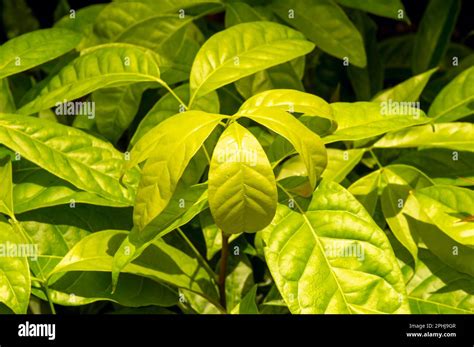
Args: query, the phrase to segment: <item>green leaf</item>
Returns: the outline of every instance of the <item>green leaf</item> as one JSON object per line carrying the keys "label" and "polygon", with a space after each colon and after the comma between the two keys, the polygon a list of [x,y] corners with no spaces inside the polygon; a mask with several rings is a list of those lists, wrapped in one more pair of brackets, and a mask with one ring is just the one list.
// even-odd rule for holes
{"label": "green leaf", "polygon": [[238,306],[245,300],[245,296],[249,293],[254,285],[252,264],[250,262],[248,258],[245,254],[238,255],[234,255],[231,253],[229,260],[228,270],[226,278],[226,299],[227,311],[232,311],[236,308],[238,311]]}
{"label": "green leaf", "polygon": [[88,35],[92,29],[92,25],[93,25],[98,15],[103,11],[106,6],[105,4],[96,4],[94,5],[90,5],[80,9],[75,10],[74,17],[71,16],[71,13],[66,14],[54,24],[54,27],[66,29],[80,33],[84,36]]}
{"label": "green leaf", "polygon": [[[184,106],[170,93],[168,93],[160,99],[145,116],[140,123],[130,143],[131,146],[135,145],[141,137],[158,124],[176,114],[184,111]],[[192,158],[188,167],[183,175],[183,181],[190,185],[197,183],[203,174],[208,162],[204,148],[210,152],[217,141],[218,132],[214,132],[206,141],[202,149]],[[197,99],[192,108],[205,111],[212,113],[219,113],[220,105],[218,96],[216,92],[212,92],[202,97]],[[185,104],[189,99],[189,85],[183,84],[175,89],[174,92]]]}
{"label": "green leaf", "polygon": [[365,153],[365,149],[353,149],[345,150],[333,149],[331,148],[327,150],[328,158],[328,163],[326,168],[322,175],[323,178],[339,183],[349,174],[360,161]]}
{"label": "green leaf", "polygon": [[20,214],[17,217],[20,222],[22,228],[33,244],[37,245],[37,259],[30,264],[32,272],[39,278],[46,279],[53,268],[72,247],[83,238],[94,232],[110,229],[127,229],[131,228],[132,220],[132,213],[131,209],[101,207],[79,204],[74,206],[61,206],[45,208]]}
{"label": "green leaf", "polygon": [[183,289],[179,291],[184,294],[187,303],[190,307],[182,307],[184,314],[208,314],[215,315],[225,313],[224,308],[218,308],[215,303],[210,302],[201,296],[189,291]]}
{"label": "green leaf", "polygon": [[363,40],[359,32],[340,7],[331,0],[278,0],[273,6],[274,10],[279,17],[305,34],[309,39],[315,43],[324,51],[340,59],[349,58],[349,63],[361,67],[365,67],[366,63],[366,57],[364,47]]}
{"label": "green leaf", "polygon": [[273,284],[270,289],[268,293],[260,307],[260,314],[288,314],[290,313],[286,304],[282,298],[276,286]]}
{"label": "green leaf", "polygon": [[416,261],[418,260],[418,248],[416,242],[417,236],[413,234],[415,231],[410,222],[403,213],[407,198],[412,190],[419,189],[433,185],[432,181],[424,174],[413,167],[401,165],[389,165],[383,169],[382,174],[387,184],[381,195],[381,203],[383,214],[391,230],[400,243],[407,249]]}
{"label": "green leaf", "polygon": [[99,13],[94,22],[93,27],[93,32],[99,41],[103,43],[115,41],[118,37],[128,29],[141,22],[151,17],[158,15],[157,11],[152,7],[146,4],[135,2],[122,3],[114,2],[109,4]]}
{"label": "green leaf", "polygon": [[256,286],[255,284],[252,288],[242,300],[231,312],[233,314],[258,314],[260,313],[257,306],[256,301],[257,284]]}
{"label": "green leaf", "polygon": [[130,125],[138,110],[143,92],[146,87],[138,84],[120,87],[110,88],[106,88],[96,91],[92,95],[92,100],[96,105],[96,124],[100,134],[101,134],[113,143],[117,142],[123,133]]}
{"label": "green leaf", "polygon": [[333,119],[332,114],[332,110],[328,103],[318,96],[307,93],[289,89],[276,89],[262,92],[250,98],[242,104],[239,111],[249,111],[260,108],[274,108],[280,110],[286,111],[291,113],[296,112],[329,119]]}
{"label": "green leaf", "polygon": [[[199,48],[195,49],[197,43],[187,37],[186,34],[194,18],[190,16],[186,16],[182,18],[175,14],[169,15],[158,14],[150,17],[141,18],[113,39],[114,42],[123,42],[147,48],[157,53],[160,68],[163,72],[163,78],[166,78],[169,83],[173,83],[188,79],[193,59]],[[171,75],[176,72],[176,76]]]}
{"label": "green leaf", "polygon": [[363,39],[367,58],[367,65],[363,68],[352,65],[347,66],[347,74],[351,83],[357,100],[360,101],[369,101],[376,93],[382,89],[384,77],[384,69],[377,43],[377,25],[367,14],[356,11],[351,13],[350,12],[350,17],[361,34]]}
{"label": "green leaf", "polygon": [[21,108],[19,112],[23,114],[31,114],[50,107],[54,105],[58,106],[65,100],[73,100],[92,92],[100,88],[116,86],[127,83],[147,82],[156,82],[161,83],[157,57],[155,53],[144,48],[127,44],[106,44],[83,51],[82,55],[60,70],[41,91],[38,97]]}
{"label": "green leaf", "polygon": [[348,189],[348,190],[364,207],[370,215],[374,215],[378,199],[379,192],[379,188],[381,185],[381,171],[377,170],[359,179],[352,184]]}
{"label": "green leaf", "polygon": [[301,33],[282,25],[270,22],[254,22],[239,24],[213,35],[201,48],[196,57],[191,70],[190,85],[192,96],[190,105],[196,97],[202,96],[227,84],[265,69],[291,60],[308,53],[313,50],[314,45],[306,40]]}
{"label": "green leaf", "polygon": [[[224,116],[197,111],[188,111],[174,116],[161,123],[150,131],[135,145],[134,150],[142,145],[150,146],[147,152],[151,155],[142,170],[142,174],[135,201],[134,222],[139,230],[143,229],[157,216],[162,212],[169,202],[184,171],[189,162]],[[131,155],[133,161],[134,155],[133,149]],[[155,138],[152,134],[158,134]],[[138,156],[142,158],[139,151]]]}
{"label": "green leaf", "polygon": [[[172,84],[183,81],[188,81],[194,59],[198,52],[204,40],[204,37],[199,28],[191,22],[181,30],[182,34],[178,36],[158,50],[159,54],[161,58],[160,63],[163,71],[162,78],[170,84]],[[146,46],[155,49],[157,48],[152,43]]]}
{"label": "green leaf", "polygon": [[[171,93],[167,93],[161,98],[155,104],[145,116],[140,123],[134,135],[131,140],[131,145],[135,145],[139,139],[145,135],[151,129],[166,119],[184,110],[183,107]],[[204,111],[211,113],[219,113],[219,99],[216,92],[211,92],[203,97],[196,99],[192,109]],[[189,84],[183,84],[172,91],[186,104],[189,100]]]}
{"label": "green leaf", "polygon": [[236,2],[225,3],[225,24],[226,28],[242,23],[260,21],[267,21],[271,19],[263,13],[262,9],[260,8],[253,7],[244,2],[236,1]]}
{"label": "green leaf", "polygon": [[263,71],[258,72],[255,74],[241,79],[235,82],[236,89],[246,100],[254,95],[268,90],[279,89],[287,89],[304,91],[304,87],[300,77],[297,74],[296,67],[298,64],[302,64],[304,70],[304,57],[300,57],[289,62],[275,66]]}
{"label": "green leaf", "polygon": [[162,14],[158,15],[154,15],[145,19],[141,18],[136,22],[111,40],[112,41],[129,43],[148,48],[165,57],[172,57],[173,49],[177,50],[183,41],[187,26],[191,23],[194,18],[190,16],[186,16],[185,18],[181,18],[175,14],[165,15]]}
{"label": "green leaf", "polygon": [[55,28],[61,28],[70,30],[82,35],[82,40],[76,48],[77,50],[81,50],[88,46],[92,45],[91,41],[94,40],[92,31],[94,23],[98,15],[103,11],[106,6],[105,4],[98,4],[94,5],[90,5],[80,9],[75,10],[73,19],[70,12],[56,22],[54,25]]}
{"label": "green leaf", "polygon": [[431,0],[427,8],[424,13],[416,36],[412,59],[412,64],[413,72],[418,74],[438,65],[443,57],[455,26],[460,7],[460,0],[447,1],[441,0]]}
{"label": "green leaf", "polygon": [[217,226],[227,235],[245,232],[255,232],[267,226],[271,221],[275,213],[277,198],[276,182],[271,166],[262,147],[251,133],[237,123],[232,123],[221,136],[213,152],[209,173],[209,206]]}
{"label": "green leaf", "polygon": [[401,155],[394,163],[413,166],[425,173],[435,182],[441,184],[449,184],[463,186],[472,186],[474,183],[474,153],[470,152],[459,152],[447,149],[425,149],[406,153]]}
{"label": "green leaf", "polygon": [[[124,186],[119,182],[120,174],[124,161],[123,154],[114,149],[112,145],[74,128],[32,117],[19,115],[0,114],[0,142],[30,161],[79,188],[123,204],[130,204],[134,196],[134,189],[130,186]],[[132,184],[135,172],[129,171],[125,179],[125,184]]]}
{"label": "green leaf", "polygon": [[79,203],[85,203],[94,205],[123,207],[131,204],[131,202],[125,204],[109,200],[96,194],[80,190],[73,185],[46,171],[37,166],[29,163],[23,158],[22,164],[26,162],[26,165],[22,165],[14,171],[13,203],[16,213],[21,213],[32,210],[57,205]]}
{"label": "green leaf", "polygon": [[33,31],[10,40],[0,46],[0,79],[24,71],[28,70],[34,67],[56,58],[66,53],[71,50],[79,43],[81,36],[69,30],[56,28]]}
{"label": "green leaf", "polygon": [[8,38],[12,38],[24,33],[36,30],[39,28],[39,23],[37,19],[33,14],[31,9],[28,5],[26,0],[4,0],[2,8],[2,19],[5,32]]}
{"label": "green leaf", "polygon": [[194,18],[186,14],[183,19],[176,14],[167,14],[152,3],[148,4],[135,2],[127,3],[110,3],[99,15],[94,25],[94,32],[99,42],[124,42],[147,48],[159,54],[159,65],[163,75],[163,79],[170,83],[179,82],[188,78],[194,56],[199,48],[198,44],[185,35]]}
{"label": "green leaf", "polygon": [[438,185],[414,191],[415,196],[424,211],[433,224],[434,224],[454,240],[464,245],[474,247],[474,222],[471,220],[474,215],[474,192],[469,189],[445,185]]}
{"label": "green leaf", "polygon": [[259,107],[259,108],[240,111],[239,115],[247,117],[280,135],[292,144],[295,149],[300,155],[306,166],[310,183],[314,189],[317,179],[320,177],[326,166],[327,162],[327,155],[326,150],[319,136],[312,132],[293,116],[277,108],[267,107]]}
{"label": "green leaf", "polygon": [[[49,68],[45,68],[45,63],[41,66],[45,71],[48,75],[40,81],[33,85],[30,81],[27,86],[25,82],[25,86],[20,87],[23,89],[25,88],[29,88],[26,90],[17,91],[16,94],[22,94],[14,97],[18,99],[17,104],[18,108],[19,108],[32,101],[39,96],[41,91],[51,80],[60,70],[70,63],[80,55],[77,52],[73,51],[51,62]],[[21,78],[24,74],[17,75],[19,76],[10,77],[11,81],[17,78]],[[13,82],[12,84],[13,88],[14,86]]]}
{"label": "green leaf", "polygon": [[128,307],[139,307],[151,305],[155,305],[167,307],[177,304],[179,296],[177,292],[166,285],[157,282],[147,278],[128,274],[124,274],[121,278],[116,289],[113,293],[110,281],[110,274],[103,272],[71,272],[66,274],[48,288],[50,297],[53,303],[65,306],[76,306],[85,305],[99,301],[110,301]]}
{"label": "green leaf", "polygon": [[287,190],[300,196],[307,197],[311,196],[313,190],[311,185],[309,184],[308,173],[304,162],[299,155],[297,155],[287,160],[285,160],[281,166],[280,170],[278,174],[277,179],[278,184],[282,186]]}
{"label": "green leaf", "polygon": [[[426,247],[441,260],[446,264],[461,272],[474,276],[474,250],[471,246],[466,246],[456,241],[443,231],[439,229],[425,212],[425,208],[430,206],[422,206],[414,194],[410,194],[405,204],[404,213],[413,229],[416,230],[416,234],[420,236],[420,244]],[[446,214],[447,217],[452,217]]]}
{"label": "green leaf", "polygon": [[[132,12],[133,8],[125,5],[135,4],[146,5],[148,6],[148,11],[151,9],[156,12],[163,13],[177,13],[181,9],[186,9],[194,6],[206,4],[219,4],[223,2],[219,0],[160,0],[158,3],[154,0],[116,0],[111,4],[109,4],[109,8],[112,5],[124,5],[124,12]],[[116,24],[115,22],[109,24],[112,28],[117,27],[120,23]],[[118,17],[119,20],[124,20],[129,19],[123,15]],[[139,14],[146,14],[146,10],[142,12],[139,12]],[[105,20],[108,16],[103,16]],[[136,16],[140,19],[139,15]]]}
{"label": "green leaf", "polygon": [[372,100],[374,102],[388,102],[389,100],[401,102],[416,102],[419,98],[423,90],[433,74],[438,68],[434,68],[423,73],[410,78],[403,82],[399,84],[376,95]]}
{"label": "green leaf", "polygon": [[276,215],[271,225],[264,230],[265,257],[276,284],[291,312],[298,313],[408,313],[408,305],[403,278],[389,242],[383,231],[379,229],[368,213],[353,196],[336,183],[323,180],[315,191],[311,203],[306,211],[297,205],[297,210],[292,210],[285,205],[279,205]]}
{"label": "green leaf", "polygon": [[[214,280],[207,271],[203,268],[198,259],[187,254],[182,250],[174,247],[161,239],[153,242],[143,254],[125,267],[123,272],[140,276],[181,288],[185,288],[204,297],[212,302],[216,302],[217,294]],[[51,284],[56,282],[54,274],[73,271],[91,271],[110,272],[112,269],[113,255],[126,237],[127,232],[109,230],[94,233],[83,239],[73,247],[55,268],[50,279]]]}
{"label": "green leaf", "polygon": [[400,0],[386,0],[382,1],[374,0],[336,0],[336,2],[344,6],[368,12],[377,15],[393,19],[400,20],[408,21],[403,4]]}
{"label": "green leaf", "polygon": [[360,102],[350,103],[344,103],[340,102],[331,104],[334,119],[338,125],[337,130],[332,134],[323,138],[324,143],[330,143],[338,141],[357,140],[365,139],[391,131],[393,131],[419,124],[427,123],[429,120],[420,109],[409,107],[402,109],[395,107],[392,109],[391,103]]}
{"label": "green leaf", "polygon": [[402,72],[406,76],[411,76],[411,62],[415,38],[415,34],[404,34],[406,35],[396,36],[382,41],[378,44],[382,61],[384,62],[385,72],[385,76],[399,79]]}
{"label": "green leaf", "polygon": [[[463,274],[448,266],[439,260],[426,249],[420,249],[419,258],[415,274],[410,281],[406,285],[411,312],[415,314],[470,314],[474,313],[474,279],[470,276]],[[412,265],[408,264],[405,267]]]}
{"label": "green leaf", "polygon": [[474,125],[471,123],[440,123],[442,124],[425,125],[413,127],[396,132],[390,133],[386,135],[374,144],[374,148],[405,148],[422,146],[426,148],[448,148],[453,150],[466,151],[474,151]]}
{"label": "green leaf", "polygon": [[22,256],[12,255],[9,251],[12,247],[16,249],[25,243],[7,222],[0,221],[0,302],[6,304],[14,313],[21,314],[26,314],[28,306],[30,294],[30,272],[27,258]]}
{"label": "green leaf", "polygon": [[143,245],[157,238],[161,237],[175,229],[187,223],[198,214],[207,208],[207,190],[205,184],[198,184],[189,186],[180,182],[177,187],[170,201],[164,210],[143,230],[137,229],[133,229],[130,234],[130,240],[136,245]]}
{"label": "green leaf", "polygon": [[4,113],[8,113],[15,112],[16,108],[14,99],[10,89],[9,82],[7,78],[2,78],[4,79],[0,79],[0,112]]}
{"label": "green leaf", "polygon": [[12,174],[12,165],[10,157],[4,157],[0,159],[0,213],[4,213],[14,220],[14,209],[12,193],[13,189]]}
{"label": "green leaf", "polygon": [[454,121],[470,115],[474,113],[474,65],[460,74],[447,85],[441,91],[436,97],[429,110],[428,115],[435,118],[435,122],[440,123]]}
{"label": "green leaf", "polygon": [[[282,88],[294,89],[303,91],[304,87],[301,81],[302,75],[300,72],[304,72],[305,60],[304,56],[287,63],[281,64],[236,81],[235,84],[236,88],[243,97],[247,99],[254,95],[267,90]],[[225,19],[226,27],[230,27],[241,23],[259,21],[268,21],[272,19],[272,13],[268,8],[258,7],[253,7],[243,2],[234,2],[226,4],[226,15]]]}
{"label": "green leaf", "polygon": [[141,230],[133,228],[130,233],[114,256],[112,275],[113,280],[115,284],[122,269],[133,260],[142,254],[145,249],[156,239],[162,238],[162,237],[185,224],[190,222],[195,216],[199,214],[207,208],[207,190],[205,184],[195,185],[190,187],[181,183],[177,187],[169,203],[162,213],[155,218],[145,229]]}
{"label": "green leaf", "polygon": [[[211,260],[215,254],[221,250],[222,246],[222,236],[221,231],[216,225],[209,210],[206,210],[199,214],[200,225],[202,230],[206,245],[206,256],[207,260]],[[239,234],[234,234],[229,237],[229,243],[239,236]]]}
{"label": "green leaf", "polygon": [[[213,124],[227,117],[223,115],[218,115],[195,110],[179,113],[175,113],[172,118],[165,115],[162,117],[157,118],[158,124],[146,132],[134,145],[130,153],[130,159],[125,166],[129,168],[133,167],[149,158],[152,154],[158,143],[165,140],[166,135],[175,132],[175,129],[179,129],[183,122],[193,124],[187,124],[190,133],[195,128],[202,128],[201,120],[206,119]],[[163,120],[160,118],[166,118]]]}

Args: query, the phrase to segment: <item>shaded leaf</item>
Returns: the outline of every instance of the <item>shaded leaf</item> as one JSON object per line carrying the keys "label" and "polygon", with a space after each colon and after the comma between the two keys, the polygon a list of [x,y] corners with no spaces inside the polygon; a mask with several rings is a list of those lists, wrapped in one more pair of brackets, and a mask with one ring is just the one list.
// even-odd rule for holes
{"label": "shaded leaf", "polygon": [[[361,10],[366,11],[370,13],[389,18],[394,19],[407,21],[408,17],[406,16],[404,6],[400,0],[387,0],[383,1],[373,0],[336,0],[336,2],[344,6]],[[400,17],[400,12],[401,10],[402,17]]]}
{"label": "shaded leaf", "polygon": [[[149,278],[157,281],[162,282],[181,288],[185,288],[207,298],[211,301],[216,300],[217,294],[213,278],[202,268],[197,259],[191,257],[181,250],[169,245],[161,239],[156,241],[146,249],[144,253],[124,268],[123,272]],[[51,275],[73,271],[91,271],[110,272],[112,268],[113,255],[127,235],[125,232],[108,230],[92,234],[76,244],[55,268]],[[51,285],[57,281],[54,277],[50,277]]]}
{"label": "shaded leaf", "polygon": [[[406,285],[411,312],[415,314],[472,314],[474,311],[474,282],[473,278],[459,272],[443,263],[434,256],[427,249],[420,249],[418,266],[414,275],[410,281]],[[410,264],[405,265],[410,267]]]}
{"label": "shaded leaf", "polygon": [[412,60],[413,71],[417,74],[425,71],[438,65],[446,51],[447,44],[448,44],[455,25],[460,8],[460,1],[456,0],[451,1],[437,0],[431,0],[422,17],[418,31],[416,35],[415,43]]}
{"label": "shaded leaf", "polygon": [[366,57],[362,38],[360,34],[341,8],[331,0],[279,0],[273,6],[274,10],[279,17],[305,34],[309,39],[315,43],[324,51],[340,59],[349,58],[349,63],[363,68],[366,64]]}

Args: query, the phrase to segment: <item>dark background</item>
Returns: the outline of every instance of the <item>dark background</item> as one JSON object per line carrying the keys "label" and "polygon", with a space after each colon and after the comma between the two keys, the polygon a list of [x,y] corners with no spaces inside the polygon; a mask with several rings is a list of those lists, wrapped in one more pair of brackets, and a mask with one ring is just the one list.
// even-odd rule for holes
{"label": "dark background", "polygon": [[[378,32],[379,40],[390,37],[412,32],[416,32],[417,28],[429,0],[403,0],[407,14],[411,21],[410,25],[402,22],[371,15],[372,19],[374,19],[378,26]],[[38,19],[42,28],[47,28],[52,26],[55,21],[54,16],[55,11],[61,0],[26,0],[36,18]],[[470,32],[472,32],[474,27],[473,22],[472,9],[474,4],[473,0],[463,0],[461,9],[451,41],[458,42],[467,37]],[[69,6],[74,9],[78,9],[92,4],[107,3],[111,1],[105,0],[67,0]],[[224,20],[224,14],[212,16],[212,20],[216,21],[216,24],[223,24]],[[474,32],[464,43],[470,47],[474,47]],[[0,31],[0,42],[4,42],[7,39],[2,25]],[[0,0],[0,13],[2,10],[4,0]],[[258,4],[262,1],[256,0],[246,2]]]}

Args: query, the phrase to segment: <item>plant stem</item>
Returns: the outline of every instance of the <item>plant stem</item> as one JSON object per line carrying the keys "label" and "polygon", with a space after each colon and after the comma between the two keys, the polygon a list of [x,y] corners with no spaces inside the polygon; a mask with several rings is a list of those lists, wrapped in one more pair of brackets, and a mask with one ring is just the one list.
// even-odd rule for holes
{"label": "plant stem", "polygon": [[221,231],[222,239],[222,247],[220,263],[220,269],[218,282],[219,288],[220,298],[220,302],[223,308],[227,310],[226,299],[226,287],[225,283],[227,270],[228,257],[229,253],[229,237]]}
{"label": "plant stem", "polygon": [[377,165],[380,168],[378,169],[382,169],[383,167],[383,166],[379,161],[377,157],[371,148],[370,150],[369,148],[369,152],[372,157],[375,161]]}
{"label": "plant stem", "polygon": [[206,157],[209,164],[211,163],[211,158],[206,148],[205,143],[202,147]]}
{"label": "plant stem", "polygon": [[207,272],[215,278],[215,272],[209,265],[205,259],[203,259],[203,258],[198,250],[180,227],[176,229],[186,243],[191,249],[194,253],[199,263],[205,268]]}
{"label": "plant stem", "polygon": [[186,109],[184,110],[188,110],[188,108],[184,102],[176,94],[172,89],[172,88],[169,87],[167,83],[160,79],[157,79],[157,82],[163,86],[180,104]]}
{"label": "plant stem", "polygon": [[56,311],[53,303],[50,296],[49,289],[47,285],[44,285],[44,291],[46,295],[49,305],[51,312],[54,315],[56,315]]}

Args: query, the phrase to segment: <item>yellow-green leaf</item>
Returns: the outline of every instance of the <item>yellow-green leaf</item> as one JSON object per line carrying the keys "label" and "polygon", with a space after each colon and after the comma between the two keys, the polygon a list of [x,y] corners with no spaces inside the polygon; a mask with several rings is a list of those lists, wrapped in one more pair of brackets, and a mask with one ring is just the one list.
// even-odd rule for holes
{"label": "yellow-green leaf", "polygon": [[232,123],[221,136],[213,152],[209,175],[209,203],[211,211],[217,226],[227,234],[232,234],[244,232],[254,232],[262,229],[270,223],[275,213],[277,201],[277,192],[275,178],[270,164],[262,147],[251,133],[237,123]]}

